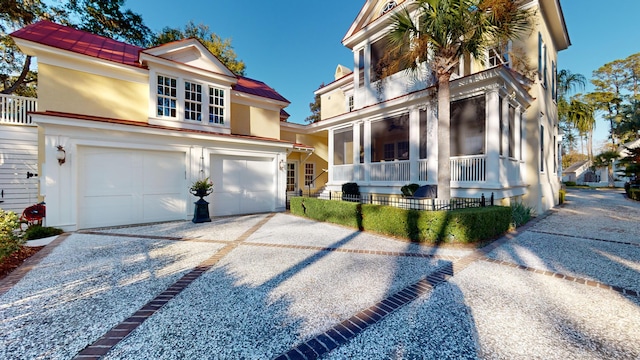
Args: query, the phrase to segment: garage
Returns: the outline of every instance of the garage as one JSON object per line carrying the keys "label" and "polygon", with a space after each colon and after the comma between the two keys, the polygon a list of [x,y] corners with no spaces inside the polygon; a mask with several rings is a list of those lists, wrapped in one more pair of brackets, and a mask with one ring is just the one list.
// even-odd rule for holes
{"label": "garage", "polygon": [[185,154],[180,152],[156,151],[92,147],[78,147],[78,169],[82,169],[78,175],[78,222],[79,228],[89,228],[118,225],[185,219],[187,190],[185,158]]}
{"label": "garage", "polygon": [[266,157],[250,157],[211,155],[212,178],[214,186],[210,207],[214,216],[268,212],[275,211],[276,189],[276,181],[274,159]]}

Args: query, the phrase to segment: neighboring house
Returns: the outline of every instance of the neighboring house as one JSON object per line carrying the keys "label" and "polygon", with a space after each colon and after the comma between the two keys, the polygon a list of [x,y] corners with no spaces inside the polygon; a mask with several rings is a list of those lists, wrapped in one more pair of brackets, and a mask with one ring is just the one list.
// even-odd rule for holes
{"label": "neighboring house", "polygon": [[286,161],[288,153],[311,152],[313,148],[280,138],[281,111],[290,103],[272,88],[262,82],[233,74],[197,40],[189,39],[145,49],[42,20],[15,32],[11,35],[23,52],[38,58],[38,111],[30,113],[39,130],[38,152],[40,196],[47,203],[47,224],[67,230],[191,218],[196,198],[187,192],[194,180],[210,177],[215,185],[213,194],[209,196],[211,214],[215,216],[285,210]]}
{"label": "neighboring house", "polygon": [[585,174],[592,172],[591,170],[592,162],[589,160],[584,160],[573,164],[567,168],[562,170],[562,181],[568,182],[583,183],[585,182]]}
{"label": "neighboring house", "polygon": [[[453,197],[476,197],[494,195],[504,203],[523,200],[540,213],[557,204],[561,178],[556,92],[557,53],[571,44],[558,0],[531,0],[525,6],[535,11],[534,27],[528,37],[513,41],[509,47],[512,52],[501,54],[494,50],[488,50],[485,67],[473,59],[463,58],[451,85],[451,188]],[[367,1],[342,40],[343,44],[353,52],[353,70],[341,65],[337,67],[334,81],[316,91],[321,99],[321,121],[305,127],[283,126],[292,131],[311,136],[327,136],[327,190],[339,190],[344,182],[357,182],[362,193],[399,194],[402,186],[411,183],[436,185],[438,174],[435,89],[429,75],[419,80],[404,70],[381,81],[376,70],[384,52],[393,13],[405,6],[412,11],[411,1]],[[532,79],[527,79],[517,71],[522,69],[534,74]],[[518,52],[520,67],[514,65]],[[304,142],[317,148],[318,142]]]}

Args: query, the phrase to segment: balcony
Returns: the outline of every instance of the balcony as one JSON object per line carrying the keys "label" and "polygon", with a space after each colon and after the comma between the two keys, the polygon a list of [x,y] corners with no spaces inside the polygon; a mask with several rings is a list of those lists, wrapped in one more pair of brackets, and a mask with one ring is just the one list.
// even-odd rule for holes
{"label": "balcony", "polygon": [[31,118],[27,113],[37,111],[37,99],[35,98],[23,97],[11,95],[0,94],[0,123],[16,125],[32,125]]}

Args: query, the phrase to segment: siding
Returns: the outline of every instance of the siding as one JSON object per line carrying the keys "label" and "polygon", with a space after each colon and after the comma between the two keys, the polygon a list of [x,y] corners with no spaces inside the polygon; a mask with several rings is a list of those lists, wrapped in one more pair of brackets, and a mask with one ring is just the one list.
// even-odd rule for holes
{"label": "siding", "polygon": [[37,158],[38,160],[37,131],[37,126],[28,126],[6,125],[0,123],[0,202],[0,208],[21,214],[24,209],[38,201],[38,177],[33,177],[27,180],[27,172],[38,173]]}

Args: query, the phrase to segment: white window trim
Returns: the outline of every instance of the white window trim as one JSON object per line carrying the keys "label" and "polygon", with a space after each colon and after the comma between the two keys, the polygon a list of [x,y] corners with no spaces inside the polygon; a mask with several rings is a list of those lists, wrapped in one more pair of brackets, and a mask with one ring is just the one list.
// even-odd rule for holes
{"label": "white window trim", "polygon": [[[304,183],[306,188],[315,188],[315,181],[313,181],[315,178],[316,174],[315,163],[304,163]],[[311,174],[307,174],[307,165],[311,165],[312,170]],[[307,177],[307,176],[311,176],[308,184]]]}
{"label": "white window trim", "polygon": [[[227,134],[231,133],[230,125],[231,119],[231,86],[207,81],[199,80],[195,78],[191,74],[168,71],[161,71],[149,69],[149,94],[150,98],[149,109],[149,124],[186,129],[210,131]],[[157,76],[167,77],[176,79],[176,117],[157,116]],[[193,120],[187,120],[185,117],[185,82],[201,85],[201,121]],[[219,123],[209,122],[209,87],[223,90],[224,101],[223,112],[224,123],[220,124]]]}

